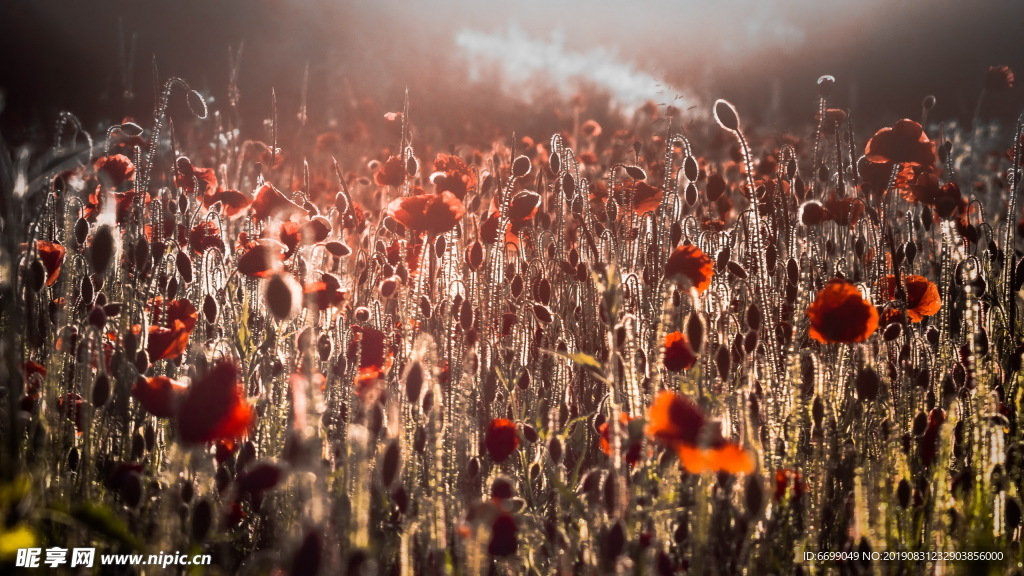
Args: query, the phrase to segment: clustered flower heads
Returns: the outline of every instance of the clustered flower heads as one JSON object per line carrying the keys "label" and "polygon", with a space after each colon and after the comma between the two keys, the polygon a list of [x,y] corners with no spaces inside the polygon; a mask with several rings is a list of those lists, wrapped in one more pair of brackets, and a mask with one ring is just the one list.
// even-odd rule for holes
{"label": "clustered flower heads", "polygon": [[[4,425],[17,449],[3,462],[21,478],[0,487],[7,524],[0,536],[42,546],[192,550],[213,554],[218,574],[263,567],[276,573],[620,573],[789,573],[804,569],[791,550],[956,550],[981,543],[1018,563],[1021,531],[1020,323],[1019,186],[1011,177],[1024,134],[963,149],[970,136],[905,119],[853,133],[856,114],[831,101],[835,79],[823,76],[813,138],[767,135],[724,99],[685,137],[653,103],[628,127],[587,119],[582,99],[547,141],[524,136],[479,147],[429,141],[414,112],[347,111],[355,127],[268,143],[237,140],[237,120],[177,119],[173,148],[166,147],[167,118],[142,131],[111,130],[101,152],[73,168],[31,179],[41,200],[32,222],[7,223],[12,305],[2,319],[16,330],[19,375],[3,388],[12,405]],[[986,93],[1012,89],[1013,72],[993,67],[986,77]],[[911,556],[887,567],[914,574],[926,568]],[[978,166],[968,182],[959,165]],[[174,80],[160,98],[176,97]]]}

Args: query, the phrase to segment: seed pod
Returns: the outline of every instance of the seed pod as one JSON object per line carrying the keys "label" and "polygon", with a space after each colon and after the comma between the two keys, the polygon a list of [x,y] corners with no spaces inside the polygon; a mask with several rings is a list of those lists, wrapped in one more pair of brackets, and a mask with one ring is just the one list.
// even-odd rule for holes
{"label": "seed pod", "polygon": [[351,248],[341,241],[329,241],[324,244],[326,250],[335,257],[344,257],[351,254]]}
{"label": "seed pod", "polygon": [[534,304],[533,309],[533,313],[537,320],[543,324],[548,324],[553,321],[553,317],[551,312],[549,308],[543,305],[539,304]]}
{"label": "seed pod", "polygon": [[81,246],[86,242],[89,230],[89,223],[83,218],[79,218],[76,222],[74,229],[75,246]]}
{"label": "seed pod", "polygon": [[521,294],[524,288],[524,281],[520,275],[516,274],[513,278],[511,284],[511,293],[514,298],[518,298]]}
{"label": "seed pod", "polygon": [[757,516],[761,511],[764,501],[764,488],[760,476],[755,473],[747,476],[744,488],[744,500],[748,516]]}
{"label": "seed pod", "polygon": [[191,283],[193,279],[193,266],[190,257],[183,251],[179,251],[176,258],[176,269],[185,283]]}
{"label": "seed pod", "polygon": [[32,291],[36,292],[40,291],[45,283],[46,273],[44,265],[38,260],[33,260],[29,267],[27,275],[26,283]]}
{"label": "seed pod", "polygon": [[391,488],[396,482],[399,476],[401,469],[401,452],[399,444],[397,440],[393,439],[388,444],[384,452],[381,464],[381,480],[384,487]]}
{"label": "seed pod", "polygon": [[467,264],[472,271],[477,271],[482,266],[484,255],[483,245],[477,240],[467,248],[465,259]]}
{"label": "seed pod", "polygon": [[218,306],[214,297],[210,294],[204,295],[203,310],[204,316],[210,324],[215,324],[218,314]]}
{"label": "seed pod", "polygon": [[93,237],[92,243],[89,252],[89,261],[93,271],[97,274],[102,274],[107,270],[112,262],[116,247],[113,232],[111,226],[107,225],[101,225]]}
{"label": "seed pod", "polygon": [[757,305],[752,303],[747,309],[746,314],[746,321],[748,328],[752,331],[759,331],[761,327],[762,317],[761,312]]}
{"label": "seed pod", "polygon": [[901,508],[905,509],[909,506],[912,493],[912,488],[909,481],[905,478],[900,480],[897,489],[897,499]]}
{"label": "seed pod", "polygon": [[731,355],[728,347],[724,345],[720,345],[716,353],[716,364],[718,368],[720,378],[723,380],[728,380],[730,369]]}
{"label": "seed pod", "polygon": [[548,443],[548,453],[552,461],[557,464],[562,461],[563,451],[562,443],[558,436],[552,436]]}
{"label": "seed pod", "polygon": [[92,392],[92,402],[94,406],[98,408],[104,406],[110,398],[111,389],[109,377],[104,373],[100,373],[94,382]]}
{"label": "seed pod", "polygon": [[696,187],[692,181],[686,187],[684,192],[684,196],[686,203],[690,206],[696,205],[698,198],[698,191]]}
{"label": "seed pod", "polygon": [[552,173],[557,175],[560,171],[561,167],[561,160],[560,156],[556,151],[550,155],[549,160],[549,165]]}
{"label": "seed pod", "polygon": [[739,279],[743,280],[748,278],[748,275],[744,267],[738,263],[734,261],[729,261],[727,264],[727,268],[730,274],[731,274]]}
{"label": "seed pod", "polygon": [[423,387],[424,381],[424,374],[422,364],[417,361],[412,363],[405,377],[405,390],[407,399],[410,404],[415,404],[419,402]]}
{"label": "seed pod", "polygon": [[425,428],[421,425],[418,424],[414,432],[413,445],[414,451],[419,454],[424,454],[426,443],[426,433]]}
{"label": "seed pod", "polygon": [[881,383],[878,374],[871,367],[866,367],[858,371],[855,381],[855,385],[859,399],[864,400],[876,400]]}
{"label": "seed pod", "polygon": [[698,312],[694,311],[687,319],[686,328],[687,337],[691,350],[698,355],[702,349],[704,344],[705,328],[703,320]]}
{"label": "seed pod", "polygon": [[685,177],[691,182],[695,182],[698,180],[699,172],[699,167],[696,159],[692,156],[687,156],[683,162],[683,172]]}

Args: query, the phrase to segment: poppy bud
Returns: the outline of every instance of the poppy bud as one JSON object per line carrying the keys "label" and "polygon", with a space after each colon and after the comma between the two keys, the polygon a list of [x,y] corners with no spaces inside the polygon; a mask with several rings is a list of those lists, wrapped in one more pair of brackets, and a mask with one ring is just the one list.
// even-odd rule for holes
{"label": "poppy bud", "polygon": [[713,111],[716,121],[723,129],[734,132],[740,130],[740,120],[734,106],[724,99],[719,99],[715,102]]}

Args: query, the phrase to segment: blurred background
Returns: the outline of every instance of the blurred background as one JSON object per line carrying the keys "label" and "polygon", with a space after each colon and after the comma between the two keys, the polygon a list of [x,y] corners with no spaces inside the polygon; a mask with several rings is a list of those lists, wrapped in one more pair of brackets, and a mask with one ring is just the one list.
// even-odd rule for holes
{"label": "blurred background", "polygon": [[[271,87],[276,88],[280,116],[295,118],[305,91],[310,123],[344,122],[354,103],[371,99],[382,112],[400,109],[405,87],[421,119],[428,113],[447,123],[500,109],[508,126],[540,121],[549,104],[566,101],[582,89],[591,95],[590,103],[626,113],[648,100],[710,116],[710,102],[721,96],[735,102],[747,121],[781,129],[812,120],[816,78],[832,74],[839,80],[835,106],[850,108],[861,122],[887,123],[899,117],[920,118],[921,98],[932,93],[938,100],[931,117],[971,120],[988,65],[1006,65],[1024,74],[1024,48],[1020,47],[1024,3],[1017,0],[858,0],[658,0],[643,2],[522,0],[512,3],[377,0],[373,3],[318,0],[121,1],[9,0],[0,3],[0,89],[3,99],[0,128],[8,142],[48,141],[57,112],[69,109],[89,128],[130,115],[148,122],[152,112],[155,74],[182,76],[224,110],[231,73],[229,50],[241,51],[237,69],[240,112],[253,124],[270,115]],[[990,96],[984,116],[1012,122],[1022,108],[1024,90],[1018,89]]]}

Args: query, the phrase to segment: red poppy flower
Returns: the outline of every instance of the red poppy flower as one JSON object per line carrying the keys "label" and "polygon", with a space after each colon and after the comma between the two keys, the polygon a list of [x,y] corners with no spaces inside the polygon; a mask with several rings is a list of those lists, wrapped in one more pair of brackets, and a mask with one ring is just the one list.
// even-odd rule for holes
{"label": "red poppy flower", "polygon": [[[147,341],[147,351],[151,360],[169,359],[178,357],[187,349],[190,337],[198,321],[198,312],[192,303],[186,299],[174,300],[164,305],[163,299],[158,297],[150,301],[148,306],[155,319],[153,324],[149,327]],[[156,320],[159,314],[163,315],[162,322]],[[137,332],[141,328],[137,325],[132,328]]]}
{"label": "red poppy flower", "polygon": [[238,271],[244,275],[256,278],[262,278],[269,277],[280,268],[288,250],[287,246],[276,240],[263,238],[249,245],[239,257],[238,262]]}
{"label": "red poppy flower", "polygon": [[498,462],[503,462],[516,451],[519,445],[519,439],[516,425],[513,421],[502,418],[496,418],[490,422],[487,429],[485,439],[485,445],[487,452],[493,461]]}
{"label": "red poppy flower", "polygon": [[385,255],[390,265],[395,266],[404,261],[406,267],[409,272],[415,272],[419,269],[424,245],[423,241],[409,242],[394,240],[391,244],[387,246]]}
{"label": "red poppy flower", "polygon": [[666,369],[673,372],[678,372],[690,369],[696,363],[697,357],[693,352],[686,336],[679,331],[675,331],[666,335],[664,339],[663,354],[663,364]]}
{"label": "red poppy flower", "polygon": [[648,413],[647,434],[656,441],[676,452],[684,468],[691,473],[717,472],[738,473],[751,473],[755,466],[753,455],[741,447],[722,438],[716,423],[709,422],[697,406],[681,395],[668,391],[663,391],[658,394]]}
{"label": "red poppy flower", "polygon": [[254,200],[247,195],[237,190],[218,188],[215,192],[207,194],[203,196],[203,206],[208,209],[212,207],[215,203],[220,202],[223,207],[223,214],[231,219],[241,213],[251,205]]}
{"label": "red poppy flower", "polygon": [[420,233],[425,232],[434,235],[441,234],[450,230],[461,220],[465,212],[465,208],[461,201],[451,192],[445,191],[439,194],[427,194],[400,198],[393,201],[388,205],[387,210],[388,215],[412,231]]}
{"label": "red poppy flower", "polygon": [[865,341],[877,328],[879,319],[877,309],[861,296],[860,291],[852,284],[843,280],[835,279],[827,283],[806,311],[811,323],[808,335],[822,343],[849,343]]}
{"label": "red poppy flower", "polygon": [[28,387],[33,388],[32,392],[37,391],[39,383],[46,377],[47,371],[46,367],[40,363],[33,361],[26,361],[23,366],[24,379]]}
{"label": "red poppy flower", "polygon": [[189,234],[188,243],[192,250],[197,254],[201,254],[210,249],[218,249],[224,252],[226,248],[220,233],[220,229],[216,222],[211,220],[204,220],[193,227]]}
{"label": "red poppy flower", "polygon": [[[630,423],[639,420],[624,413],[620,413],[620,421],[621,429],[625,434],[623,438],[623,446],[626,451],[626,460],[629,465],[634,465],[639,461],[643,444],[642,437],[633,437],[630,433]],[[600,449],[607,455],[612,456],[612,448],[610,440],[610,426],[608,422],[604,422],[600,426],[598,430],[600,434]]]}
{"label": "red poppy flower", "polygon": [[638,215],[642,215],[655,210],[660,206],[663,196],[663,189],[653,186],[644,181],[637,181],[634,186],[630,185],[631,193],[628,197],[624,194],[622,206],[628,205],[628,202],[632,202],[633,212]]}
{"label": "red poppy flower", "polygon": [[[285,260],[289,259],[295,252],[300,242],[301,238],[300,228],[302,224],[292,221],[287,221],[280,223],[278,230],[277,239],[288,248],[284,255]],[[266,227],[263,232],[263,238],[273,238],[274,227]]]}
{"label": "red poppy flower", "polygon": [[190,195],[195,195],[203,198],[204,204],[207,196],[212,195],[218,190],[218,182],[214,168],[197,168],[190,165],[178,162],[179,171],[175,179],[175,185],[184,193]]}
{"label": "red poppy flower", "polygon": [[[341,290],[337,279],[328,274],[324,274],[324,280],[307,284],[303,289],[304,300],[306,306],[313,306],[319,310],[325,310],[331,307],[340,307],[344,305],[348,298],[347,293]],[[332,278],[331,282],[326,281],[327,278]]]}
{"label": "red poppy flower", "polygon": [[128,157],[121,154],[115,154],[98,158],[93,165],[94,171],[104,190],[115,190],[120,189],[135,179],[136,169],[133,163]]}
{"label": "red poppy flower", "polygon": [[800,500],[807,490],[807,486],[800,473],[796,470],[784,469],[777,469],[775,476],[775,488],[774,499],[779,502],[784,498],[788,489],[793,500]]}
{"label": "red poppy flower", "polygon": [[477,183],[477,176],[461,158],[451,155],[438,153],[434,161],[435,174],[431,177],[438,193],[448,191],[461,200],[465,198],[467,192],[475,188]]}
{"label": "red poppy flower", "polygon": [[710,285],[714,270],[712,260],[696,246],[688,244],[680,246],[670,255],[665,268],[665,277],[669,279],[682,279],[690,284],[700,293],[704,292]]}
{"label": "red poppy flower", "polygon": [[265,183],[256,193],[252,202],[252,218],[256,220],[264,220],[272,216],[286,219],[296,214],[306,215],[305,210],[290,200],[270,183]]}
{"label": "red poppy flower", "polygon": [[207,373],[193,382],[180,406],[176,419],[179,438],[184,444],[196,444],[242,437],[247,433],[254,419],[253,410],[246,400],[244,392],[239,381],[239,368],[233,361],[220,360],[211,367]]}
{"label": "red poppy flower", "polygon": [[400,156],[390,156],[378,169],[374,174],[374,182],[379,186],[399,186],[403,183],[405,176],[405,163]]}
{"label": "red poppy flower", "polygon": [[185,384],[162,375],[150,377],[139,377],[133,385],[131,391],[132,396],[149,412],[155,416],[169,418],[175,414],[180,402],[188,388]]}
{"label": "red poppy flower", "polygon": [[36,247],[40,260],[46,272],[46,278],[45,282],[47,286],[52,286],[56,281],[60,273],[63,260],[67,250],[60,244],[55,242],[41,240],[36,240]]}
{"label": "red poppy flower", "polygon": [[880,129],[868,142],[860,166],[860,172],[864,179],[879,189],[884,189],[888,184],[894,163],[911,164],[922,173],[933,170],[935,166],[935,145],[928,138],[920,124],[908,119],[901,119],[893,127]]}
{"label": "red poppy flower", "polygon": [[170,327],[158,326],[150,326],[148,330],[147,345],[147,351],[151,361],[166,359],[172,359],[182,355],[188,346],[191,332],[182,321],[178,320],[172,322]]}
{"label": "red poppy flower", "polygon": [[[826,134],[835,134],[837,127],[846,121],[847,115],[845,111],[841,109],[827,109],[822,124],[822,128]],[[818,119],[818,113],[814,116]]]}
{"label": "red poppy flower", "polygon": [[829,219],[841,225],[848,226],[855,226],[865,211],[863,202],[853,198],[837,198],[833,196],[825,202],[825,208]]}
{"label": "red poppy flower", "polygon": [[[903,278],[906,289],[906,301],[907,315],[911,322],[916,323],[922,321],[924,317],[933,315],[939,311],[941,307],[940,295],[937,286],[922,276],[914,275],[909,275]],[[884,297],[889,300],[895,299],[898,288],[895,275],[888,275],[883,285]]]}

